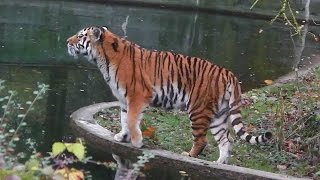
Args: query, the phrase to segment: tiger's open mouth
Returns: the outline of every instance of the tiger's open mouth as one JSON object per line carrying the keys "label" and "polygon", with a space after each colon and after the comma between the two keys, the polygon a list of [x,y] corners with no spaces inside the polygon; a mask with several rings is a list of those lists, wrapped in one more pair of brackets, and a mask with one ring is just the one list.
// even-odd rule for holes
{"label": "tiger's open mouth", "polygon": [[79,54],[80,54],[79,50],[78,50],[72,45],[68,44],[67,47],[68,45],[68,53],[72,56],[77,59]]}

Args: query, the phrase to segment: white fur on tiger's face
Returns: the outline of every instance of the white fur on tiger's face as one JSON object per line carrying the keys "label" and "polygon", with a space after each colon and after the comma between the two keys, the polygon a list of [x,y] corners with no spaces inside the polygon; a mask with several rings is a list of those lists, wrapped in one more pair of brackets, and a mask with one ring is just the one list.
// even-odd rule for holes
{"label": "white fur on tiger's face", "polygon": [[69,38],[68,39],[67,41],[68,53],[72,56],[77,59],[79,55],[83,56],[88,59],[89,62],[94,63],[94,59],[95,51],[91,49],[92,39],[92,31],[94,28],[95,27],[91,27],[89,28],[85,28],[81,30],[75,35]]}

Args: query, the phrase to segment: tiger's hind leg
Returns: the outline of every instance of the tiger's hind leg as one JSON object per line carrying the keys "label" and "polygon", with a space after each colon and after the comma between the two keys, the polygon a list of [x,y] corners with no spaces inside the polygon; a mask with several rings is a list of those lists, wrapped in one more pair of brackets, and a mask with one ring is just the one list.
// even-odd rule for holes
{"label": "tiger's hind leg", "polygon": [[193,145],[189,153],[189,156],[194,157],[196,157],[203,151],[207,144],[207,137],[206,137],[209,126],[211,120],[211,116],[212,116],[210,112],[209,113],[205,110],[198,111],[194,110],[188,113],[191,121],[191,125],[193,138]]}
{"label": "tiger's hind leg", "polygon": [[218,144],[219,150],[219,157],[217,161],[219,163],[227,164],[230,156],[233,144],[233,140],[231,136],[230,136],[228,120],[229,116],[227,111],[225,112],[220,111],[214,119],[210,125],[210,130]]}
{"label": "tiger's hind leg", "polygon": [[119,142],[130,142],[130,136],[128,126],[127,117],[128,119],[127,115],[128,117],[127,110],[125,108],[121,108],[120,118],[121,120],[121,130],[118,134],[117,133],[114,137],[115,140]]}

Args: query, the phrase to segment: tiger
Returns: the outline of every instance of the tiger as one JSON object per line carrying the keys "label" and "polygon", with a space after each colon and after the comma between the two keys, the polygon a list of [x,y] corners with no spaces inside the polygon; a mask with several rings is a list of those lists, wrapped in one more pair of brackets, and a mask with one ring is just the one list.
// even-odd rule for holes
{"label": "tiger", "polygon": [[86,58],[91,63],[97,66],[102,74],[104,79],[119,102],[121,110],[120,112],[121,130],[114,137],[114,141],[131,143],[134,147],[139,148],[143,146],[143,138],[140,125],[144,113],[147,107],[161,107],[167,109],[174,109],[185,108],[188,114],[190,121],[193,140],[193,144],[190,151],[184,154],[193,157],[197,157],[207,145],[208,141],[207,136],[207,132],[209,129],[218,145],[219,151],[219,159],[215,162],[227,164],[230,156],[234,141],[230,133],[232,126],[237,136],[251,144],[265,144],[270,141],[272,137],[272,133],[267,131],[263,134],[258,136],[254,136],[245,131],[245,127],[242,122],[241,109],[241,89],[240,84],[237,78],[231,71],[203,59],[172,52],[166,51],[149,50],[141,47],[135,43],[120,37],[110,31],[107,27],[103,26],[100,27],[94,26],[83,29],[67,39],[67,43],[68,53],[75,58],[82,56]]}

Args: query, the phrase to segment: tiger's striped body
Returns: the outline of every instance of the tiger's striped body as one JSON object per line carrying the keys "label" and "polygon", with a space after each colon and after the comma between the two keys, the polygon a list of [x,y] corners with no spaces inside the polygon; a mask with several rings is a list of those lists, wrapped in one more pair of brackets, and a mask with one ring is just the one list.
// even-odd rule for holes
{"label": "tiger's striped body", "polygon": [[90,62],[97,65],[112,90],[115,97],[120,101],[121,107],[121,122],[122,128],[121,132],[115,135],[115,140],[120,141],[130,141],[135,147],[142,147],[142,135],[139,125],[143,115],[144,109],[149,106],[159,106],[167,109],[178,108],[186,108],[188,112],[191,124],[193,139],[193,146],[189,153],[190,156],[195,157],[202,152],[207,143],[206,135],[208,130],[213,134],[219,145],[220,154],[218,162],[223,163],[227,163],[232,146],[233,141],[229,133],[229,124],[231,124],[239,137],[253,144],[265,143],[271,137],[271,133],[267,133],[256,137],[252,136],[245,132],[241,119],[240,109],[241,105],[241,91],[239,83],[233,73],[223,68],[202,59],[163,51],[152,51],[142,48],[131,42],[120,38],[112,33],[106,27],[91,27],[82,30],[67,40],[68,44],[68,53],[74,56],[81,55],[86,56]]}

